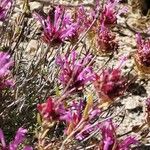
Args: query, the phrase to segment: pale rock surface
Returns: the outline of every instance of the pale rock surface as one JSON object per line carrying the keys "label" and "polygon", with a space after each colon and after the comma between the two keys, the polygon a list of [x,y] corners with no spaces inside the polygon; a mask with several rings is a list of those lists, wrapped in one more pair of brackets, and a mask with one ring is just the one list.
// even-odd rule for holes
{"label": "pale rock surface", "polygon": [[129,110],[134,109],[137,107],[141,105],[141,104],[138,100],[139,97],[130,97],[132,96],[128,97],[127,102],[125,104],[125,109]]}
{"label": "pale rock surface", "polygon": [[38,2],[35,1],[33,2],[28,3],[30,4],[30,7],[31,11],[35,10],[36,9],[40,9],[42,6],[42,4]]}
{"label": "pale rock surface", "polygon": [[35,53],[35,52],[38,48],[38,41],[36,40],[31,40],[28,44],[26,50],[26,52],[30,54],[31,55]]}

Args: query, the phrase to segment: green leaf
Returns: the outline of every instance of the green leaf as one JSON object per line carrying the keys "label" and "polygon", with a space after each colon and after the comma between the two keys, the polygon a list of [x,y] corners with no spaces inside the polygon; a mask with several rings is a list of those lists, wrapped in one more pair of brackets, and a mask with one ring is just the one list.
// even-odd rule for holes
{"label": "green leaf", "polygon": [[93,105],[93,95],[91,94],[89,94],[87,98],[87,103],[85,108],[83,112],[83,117],[85,120],[88,119],[88,114]]}
{"label": "green leaf", "polygon": [[59,98],[60,94],[60,93],[58,85],[57,84],[55,90],[56,96],[58,96]]}
{"label": "green leaf", "polygon": [[42,123],[41,117],[39,113],[37,113],[37,122],[41,127]]}

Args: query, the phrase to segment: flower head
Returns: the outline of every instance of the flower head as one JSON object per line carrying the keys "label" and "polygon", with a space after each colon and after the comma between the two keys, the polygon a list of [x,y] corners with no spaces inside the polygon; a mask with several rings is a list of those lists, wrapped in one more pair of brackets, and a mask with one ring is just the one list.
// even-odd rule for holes
{"label": "flower head", "polygon": [[18,145],[23,142],[25,138],[25,134],[27,133],[27,130],[22,128],[19,128],[14,139],[10,144],[10,146],[9,144],[10,150],[14,150],[18,148],[16,147],[20,146]]}
{"label": "flower head", "polygon": [[146,67],[150,67],[150,40],[149,39],[147,40],[143,40],[140,34],[138,34],[136,35],[137,45],[137,57],[141,64],[145,65]]}
{"label": "flower head", "polygon": [[51,116],[53,117],[51,118],[55,118],[52,116],[55,112],[54,109],[54,103],[53,103],[51,98],[49,97],[46,101],[45,103],[39,104],[38,103],[37,108],[41,115],[45,118],[47,118]]}
{"label": "flower head", "polygon": [[104,24],[103,22],[100,29],[100,30],[97,36],[97,45],[96,45],[101,52],[102,53],[115,53],[113,52],[117,51],[118,47],[118,44],[115,40],[115,35],[113,35],[109,29],[110,28],[107,28]]}
{"label": "flower head", "polygon": [[137,144],[139,142],[134,138],[136,137],[133,137],[129,136],[124,139],[121,139],[121,140],[117,138],[116,132],[116,128],[118,127],[115,127],[111,119],[109,120],[108,120],[102,123],[100,127],[100,130],[102,134],[102,142],[100,144],[100,150],[109,150],[113,149],[118,150],[129,150],[131,145],[133,144]]}
{"label": "flower head", "polygon": [[[93,127],[93,122],[97,119],[98,119],[101,113],[101,110],[100,109],[96,107],[92,107],[87,114],[88,118],[87,120],[86,118],[86,120],[83,127],[80,132],[77,133],[75,137],[77,139],[82,141],[83,140],[89,136],[99,128],[99,124],[98,124],[94,126]],[[86,109],[85,107],[84,112]],[[83,116],[84,118],[84,115]]]}
{"label": "flower head", "polygon": [[104,22],[104,25],[108,26],[113,25],[117,23],[117,13],[115,9],[116,5],[118,2],[118,0],[113,0],[115,1],[108,0],[106,4],[105,3],[104,8],[102,12],[100,20],[102,21],[100,22]]}
{"label": "flower head", "polygon": [[113,68],[107,68],[109,69],[102,70],[101,74],[100,75],[99,77],[97,74],[97,77],[94,83],[95,88],[99,95],[101,99],[105,101],[109,100],[112,100],[118,97],[123,94],[127,87],[127,82],[125,77],[121,74],[121,70],[120,68],[116,68],[112,69]]}
{"label": "flower head", "polygon": [[65,131],[68,136],[73,129],[74,129],[81,119],[82,118],[82,114],[83,106],[84,106],[82,101],[77,102],[73,101],[70,105],[68,109],[66,107],[66,110],[61,114],[60,119],[64,121],[65,121],[67,126]]}
{"label": "flower head", "polygon": [[119,141],[119,150],[130,150],[130,146],[134,144],[134,145],[139,143],[137,139],[136,141],[136,138],[131,136],[130,136],[126,137],[126,138]]}
{"label": "flower head", "polygon": [[100,131],[101,129],[102,137],[102,141],[100,146],[103,150],[107,150],[112,149],[115,147],[115,149],[117,145],[113,145],[116,144],[117,140],[115,130],[115,128],[112,122],[112,120],[109,120],[101,124]]}
{"label": "flower head", "polygon": [[75,18],[77,25],[78,33],[80,33],[86,30],[90,27],[91,24],[94,19],[95,15],[94,13],[96,13],[92,10],[86,11],[84,7],[82,6],[78,8],[77,8],[75,16]]}
{"label": "flower head", "polygon": [[72,51],[70,55],[71,56],[65,57],[60,57],[62,56],[57,57],[56,62],[60,67],[59,79],[64,88],[65,87],[69,84],[68,90],[69,88],[69,90],[73,89],[78,91],[79,90],[83,89],[84,85],[93,80],[95,76],[93,72],[91,64],[90,66],[89,63],[90,61],[91,63],[92,57],[91,55],[88,55],[81,59],[78,59],[77,53],[74,51]]}
{"label": "flower head", "polygon": [[93,105],[93,101],[89,100],[88,99],[86,103],[84,100],[76,101],[72,101],[72,103],[70,103],[68,108],[66,109],[66,113],[64,110],[64,114],[61,116],[61,120],[64,120],[66,122],[67,126],[66,130],[66,134],[68,134],[77,126],[82,122],[82,124],[80,128],[79,129],[77,134],[75,134],[75,138],[79,140],[81,140],[90,135],[90,133],[96,129],[96,127],[91,127],[92,125],[92,121],[98,117],[100,114],[101,112],[102,111],[94,106]]}
{"label": "flower head", "polygon": [[12,4],[12,0],[0,0],[0,21],[4,21],[6,18],[7,13],[10,8]]}
{"label": "flower head", "polygon": [[0,84],[0,89],[8,88],[9,87],[13,86],[13,82],[11,78],[10,80],[10,69],[13,65],[13,63],[10,58],[10,55],[9,54],[4,52],[0,52],[0,61],[1,59],[0,64],[0,81],[1,79]]}
{"label": "flower head", "polygon": [[69,109],[65,111],[64,115],[61,116],[61,120],[65,120],[69,125],[71,122],[75,124],[75,125],[81,120],[82,116],[82,111],[84,106],[83,101],[79,100],[81,101],[76,102],[78,101],[72,101],[71,105],[70,103],[70,108]]}
{"label": "flower head", "polygon": [[[0,147],[1,148],[3,149],[1,150],[17,150],[19,145],[22,144],[25,139],[25,135],[27,132],[27,130],[23,128],[19,128],[17,132],[13,141],[11,142],[10,142],[9,146],[7,146],[5,141],[3,132],[0,128],[0,138],[1,146],[3,147]],[[28,146],[25,146],[23,150],[33,150],[32,147]]]}
{"label": "flower head", "polygon": [[46,101],[45,103],[39,104],[38,103],[37,108],[43,118],[46,119],[53,121],[59,119],[60,115],[60,111],[59,113],[60,109],[60,105],[57,105],[51,97],[49,97]]}
{"label": "flower head", "polygon": [[72,18],[71,20],[71,15],[67,12],[65,10],[62,6],[58,6],[54,8],[53,9],[53,10],[48,13],[50,14],[46,15],[39,15],[38,13],[34,13],[35,18],[41,23],[43,29],[42,38],[45,43],[50,44],[55,46],[58,45],[66,40],[69,40],[75,33],[75,23],[74,25]]}
{"label": "flower head", "polygon": [[2,146],[3,149],[5,150],[6,146],[5,138],[3,132],[1,128],[0,131],[0,142]]}

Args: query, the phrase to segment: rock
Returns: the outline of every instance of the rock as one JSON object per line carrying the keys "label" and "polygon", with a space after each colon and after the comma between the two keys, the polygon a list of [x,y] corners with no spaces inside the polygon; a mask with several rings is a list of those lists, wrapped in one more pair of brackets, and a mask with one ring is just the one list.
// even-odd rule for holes
{"label": "rock", "polygon": [[129,97],[128,97],[126,102],[125,103],[125,109],[130,110],[132,110],[139,107],[140,105],[141,107],[141,103],[134,97],[135,98]]}
{"label": "rock", "polygon": [[30,54],[34,53],[38,48],[38,41],[36,40],[31,40],[28,45],[26,49],[26,52]]}
{"label": "rock", "polygon": [[36,9],[40,9],[42,6],[42,4],[38,2],[30,2],[29,5],[30,3],[30,7],[31,11],[32,11]]}

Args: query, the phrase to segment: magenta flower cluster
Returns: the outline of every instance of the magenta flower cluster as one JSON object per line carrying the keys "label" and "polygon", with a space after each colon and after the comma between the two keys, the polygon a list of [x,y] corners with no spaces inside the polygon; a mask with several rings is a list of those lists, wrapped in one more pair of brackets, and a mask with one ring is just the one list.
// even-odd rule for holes
{"label": "magenta flower cluster", "polygon": [[82,34],[84,30],[85,31],[89,28],[91,24],[94,19],[95,15],[95,12],[92,10],[88,11],[88,14],[87,12],[83,6],[82,6],[78,8],[75,15],[76,27],[78,35],[79,36],[81,32]]}
{"label": "magenta flower cluster", "polygon": [[113,100],[113,99],[118,97],[123,94],[126,89],[127,85],[127,83],[126,79],[121,73],[121,72],[120,68],[112,69],[113,68],[110,68],[103,70],[101,74],[99,76],[98,74],[94,84],[95,86],[96,91],[98,92],[99,96],[105,98],[103,99]]}
{"label": "magenta flower cluster", "polygon": [[9,10],[12,4],[12,0],[0,0],[0,21],[4,21],[6,18],[7,13]]}
{"label": "magenta flower cluster", "polygon": [[95,74],[93,72],[92,65],[90,64],[92,60],[92,56],[90,55],[85,56],[84,58],[78,59],[78,57],[79,57],[75,51],[72,51],[70,55],[68,56],[63,56],[65,57],[59,56],[57,57],[56,62],[60,67],[59,79],[60,83],[64,86],[63,87],[69,86],[68,87],[69,90],[73,89],[79,91],[77,90],[82,90],[84,87],[84,85],[94,80],[95,76]]}
{"label": "magenta flower cluster", "polygon": [[46,15],[41,15],[37,13],[34,13],[35,18],[41,23],[43,29],[42,38],[45,43],[56,46],[57,45],[58,45],[66,40],[68,40],[72,38],[75,34],[76,29],[76,25],[73,21],[70,13],[65,11],[65,10],[66,9],[61,6],[56,6],[53,11],[49,12],[49,14],[45,16]]}
{"label": "magenta flower cluster", "polygon": [[[24,142],[26,133],[27,133],[27,130],[23,128],[19,128],[15,136],[14,140],[9,143],[9,145],[6,145],[6,143],[4,135],[2,130],[0,128],[0,144],[1,142],[0,148],[3,150],[17,150],[19,148],[20,144],[22,144]],[[25,150],[33,150],[33,148],[29,146],[26,146],[22,149]]]}
{"label": "magenta flower cluster", "polygon": [[118,44],[115,39],[115,35],[113,35],[109,28],[104,25],[104,23],[102,23],[100,29],[97,39],[97,46],[99,50],[103,53],[112,53],[117,52],[118,46]]}
{"label": "magenta flower cluster", "polygon": [[11,74],[10,70],[13,65],[13,61],[11,59],[9,54],[4,52],[0,52],[0,61],[1,59],[0,64],[0,89],[4,89],[10,87],[12,87],[14,84],[12,79],[11,78]]}
{"label": "magenta flower cluster", "polygon": [[136,137],[129,136],[122,140],[117,138],[116,132],[116,128],[118,127],[115,127],[111,119],[107,121],[106,121],[101,124],[100,128],[102,135],[102,142],[100,144],[100,149],[103,150],[113,150],[111,149],[118,150],[129,150],[131,145],[133,144],[137,144],[139,142],[134,138]]}
{"label": "magenta flower cluster", "polygon": [[50,121],[54,121],[59,120],[61,115],[64,110],[64,106],[63,108],[62,104],[56,103],[55,100],[54,100],[50,97],[48,97],[45,103],[39,104],[38,103],[37,108],[41,116],[45,119]]}
{"label": "magenta flower cluster", "polygon": [[144,66],[150,67],[150,40],[149,39],[147,40],[143,40],[140,34],[138,34],[136,35],[137,45],[137,56],[141,64],[146,65]]}
{"label": "magenta flower cluster", "polygon": [[115,25],[117,22],[117,13],[115,9],[116,5],[118,4],[118,0],[113,0],[115,1],[108,0],[106,4],[105,3],[104,8],[101,14],[101,19],[100,17],[101,22],[104,22],[104,25],[108,26]]}

